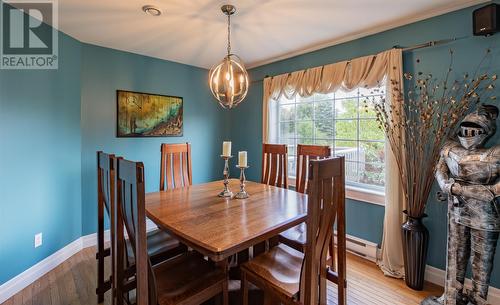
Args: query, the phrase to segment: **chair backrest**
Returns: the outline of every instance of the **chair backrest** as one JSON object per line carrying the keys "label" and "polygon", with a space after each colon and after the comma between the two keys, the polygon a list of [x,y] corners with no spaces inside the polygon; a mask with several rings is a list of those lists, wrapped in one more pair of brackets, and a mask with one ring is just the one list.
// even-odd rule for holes
{"label": "chair backrest", "polygon": [[[137,305],[143,305],[156,304],[156,285],[147,249],[146,215],[145,204],[145,192],[144,169],[142,162],[134,162],[121,159],[118,160],[117,173],[117,228],[125,226],[132,248],[133,256],[134,254],[136,275],[135,279],[136,285]],[[121,266],[118,275],[118,282],[122,283],[126,280],[123,267],[126,265],[123,262],[125,242],[123,232],[119,232],[117,237],[119,246],[117,256],[118,266]],[[118,298],[123,298],[123,295],[117,295]]]}
{"label": "chair backrest", "polygon": [[115,183],[116,175],[115,177],[116,159],[113,154],[108,154],[98,150],[97,155],[97,160],[98,188],[98,203],[104,205],[108,214],[111,219],[111,210],[115,200]]}
{"label": "chair backrest", "polygon": [[[121,157],[116,157],[112,154],[108,154],[98,150],[97,155],[97,172],[98,206],[98,239],[97,243],[98,251],[104,251],[104,240],[103,236],[104,228],[104,208],[108,214],[110,222],[110,240],[111,244],[110,248],[111,262],[111,268],[112,278],[116,278],[116,262],[115,258],[116,244],[116,209],[116,178],[117,160],[121,160]],[[112,289],[117,284],[112,280]]]}
{"label": "chair backrest", "polygon": [[182,187],[184,187],[192,184],[191,148],[190,143],[174,144],[164,144],[161,145],[160,181],[160,191]]}
{"label": "chair backrest", "polygon": [[288,176],[287,170],[288,156],[288,150],[286,145],[278,144],[263,144],[262,163],[262,176],[261,183],[279,187],[288,188]]}
{"label": "chair backrest", "polygon": [[331,156],[331,150],[329,146],[309,145],[297,144],[297,153],[296,176],[296,191],[302,193],[306,193],[307,189],[308,173],[308,165],[310,160],[314,160],[327,158]]}
{"label": "chair backrest", "polygon": [[308,305],[317,304],[321,294],[326,297],[327,259],[329,245],[333,232],[333,226],[335,222],[338,210],[345,206],[345,168],[344,157],[336,157],[320,160],[310,160],[309,166],[308,214],[307,221],[307,243],[303,267],[301,275],[300,296],[303,305]]}

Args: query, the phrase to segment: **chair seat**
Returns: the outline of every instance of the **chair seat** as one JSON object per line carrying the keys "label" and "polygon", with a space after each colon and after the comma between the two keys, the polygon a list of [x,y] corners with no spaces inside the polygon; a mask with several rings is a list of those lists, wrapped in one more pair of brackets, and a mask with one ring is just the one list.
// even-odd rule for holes
{"label": "chair seat", "polygon": [[201,295],[210,296],[222,289],[217,284],[223,285],[226,278],[225,274],[221,268],[217,268],[214,264],[207,261],[197,253],[189,252],[166,261],[154,267],[154,271],[156,278],[158,298],[158,305],[182,304],[191,297],[197,295],[204,291]]}
{"label": "chair seat", "polygon": [[306,230],[307,230],[305,222],[299,225],[281,233],[279,236],[279,241],[301,252],[305,252],[305,250],[307,239]]}
{"label": "chair seat", "polygon": [[[154,265],[164,260],[179,254],[186,251],[187,248],[183,245],[180,242],[164,231],[160,229],[156,229],[147,233],[147,239],[148,253],[150,257],[152,264]],[[133,250],[132,249],[129,240],[127,240],[127,252],[129,255],[129,263],[134,264]]]}
{"label": "chair seat", "polygon": [[269,285],[282,294],[290,298],[295,298],[298,294],[300,287],[300,277],[304,254],[292,248],[282,244],[272,248],[269,252],[262,254],[251,260],[241,265],[241,267],[247,274],[265,281]]}

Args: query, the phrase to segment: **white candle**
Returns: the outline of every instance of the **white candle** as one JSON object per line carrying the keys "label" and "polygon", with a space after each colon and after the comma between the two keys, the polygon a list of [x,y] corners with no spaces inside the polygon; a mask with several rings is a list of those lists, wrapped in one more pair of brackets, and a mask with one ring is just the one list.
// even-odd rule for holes
{"label": "white candle", "polygon": [[223,144],[223,150],[222,155],[227,157],[231,156],[231,144],[233,144],[229,141],[224,141]]}
{"label": "white candle", "polygon": [[238,163],[239,167],[247,167],[247,151],[240,151],[238,155]]}

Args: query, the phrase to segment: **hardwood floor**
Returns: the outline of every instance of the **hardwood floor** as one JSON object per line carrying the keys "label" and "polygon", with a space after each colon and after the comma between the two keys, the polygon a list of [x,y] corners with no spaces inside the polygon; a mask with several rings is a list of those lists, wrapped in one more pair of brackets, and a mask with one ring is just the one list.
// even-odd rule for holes
{"label": "hardwood floor", "polygon": [[[97,304],[97,298],[95,293],[97,265],[95,258],[95,247],[87,248],[76,254],[55,269],[48,273],[1,305],[88,305]],[[405,286],[404,281],[386,277],[381,272],[375,264],[350,254],[347,261],[348,295],[348,305],[383,304],[392,305],[418,305],[423,298],[429,295],[438,295],[442,294],[442,288],[432,284],[426,283],[424,291],[413,291]],[[230,304],[235,305],[241,303],[238,291],[239,282],[230,283],[232,288]],[[257,290],[251,290],[251,304],[261,304],[262,296]],[[337,289],[330,289],[328,304],[336,304],[334,292]],[[111,304],[109,291],[105,296],[105,304]],[[109,275],[109,260],[106,267]],[[329,287],[334,288],[333,284]]]}

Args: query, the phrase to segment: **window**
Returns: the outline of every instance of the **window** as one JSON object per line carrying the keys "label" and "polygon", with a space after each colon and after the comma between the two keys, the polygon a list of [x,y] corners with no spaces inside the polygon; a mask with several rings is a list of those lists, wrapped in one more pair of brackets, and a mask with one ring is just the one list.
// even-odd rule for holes
{"label": "window", "polygon": [[350,92],[339,91],[328,94],[317,94],[304,98],[298,95],[293,99],[282,98],[276,103],[270,103],[270,140],[275,143],[287,144],[289,153],[288,168],[290,178],[294,178],[296,171],[296,144],[328,145],[336,155],[343,155],[346,159],[346,184],[354,189],[384,194],[384,149],[385,141],[384,133],[378,126],[372,104],[370,100],[384,97],[385,93],[381,90],[370,90],[361,88]]}

